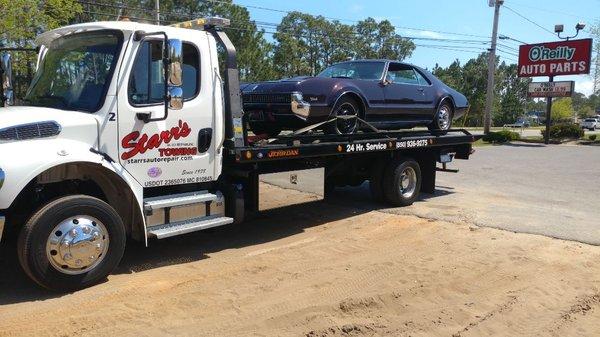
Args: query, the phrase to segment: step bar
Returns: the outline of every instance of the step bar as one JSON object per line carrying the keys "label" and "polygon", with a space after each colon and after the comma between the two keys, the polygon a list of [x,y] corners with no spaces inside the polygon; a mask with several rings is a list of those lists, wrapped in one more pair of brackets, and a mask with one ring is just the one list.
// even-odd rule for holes
{"label": "step bar", "polygon": [[206,229],[225,225],[233,223],[234,219],[227,217],[215,215],[216,216],[211,216],[203,217],[177,222],[151,227],[148,231],[148,237],[153,238],[162,239],[170,237],[194,232]]}
{"label": "step bar", "polygon": [[151,212],[155,210],[164,208],[181,206],[206,202],[210,202],[219,199],[219,195],[205,191],[199,191],[197,192],[192,192],[179,194],[166,197],[163,196],[157,197],[148,198],[144,200],[144,207],[146,212]]}

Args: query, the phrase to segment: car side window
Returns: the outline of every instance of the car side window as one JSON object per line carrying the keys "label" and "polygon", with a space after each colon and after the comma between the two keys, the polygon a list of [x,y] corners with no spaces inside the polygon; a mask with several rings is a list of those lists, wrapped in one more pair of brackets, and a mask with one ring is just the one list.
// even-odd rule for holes
{"label": "car side window", "polygon": [[402,84],[409,84],[418,85],[419,83],[418,77],[412,67],[401,64],[390,64],[388,69],[387,80],[393,83]]}
{"label": "car side window", "polygon": [[418,80],[419,85],[424,86],[432,85],[431,84],[431,82],[422,74],[417,70],[415,69],[414,71]]}
{"label": "car side window", "polygon": [[[150,105],[162,103],[164,94],[164,81],[162,55],[162,41],[156,40],[143,41],[143,43],[139,50],[133,66],[128,87],[128,98],[132,105]],[[199,93],[200,65],[199,53],[196,47],[188,43],[183,43],[183,55],[182,76],[183,82],[182,87],[184,99],[191,99]]]}

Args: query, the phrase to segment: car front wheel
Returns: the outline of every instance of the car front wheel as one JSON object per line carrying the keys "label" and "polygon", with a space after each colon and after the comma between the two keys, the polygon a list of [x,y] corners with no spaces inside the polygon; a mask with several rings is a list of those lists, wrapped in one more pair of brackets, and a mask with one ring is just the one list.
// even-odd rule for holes
{"label": "car front wheel", "polygon": [[360,115],[360,111],[359,104],[353,98],[349,97],[343,97],[338,100],[332,111],[331,117],[336,119],[332,128],[332,132],[338,134],[351,134],[355,133],[358,129],[358,121],[357,119]]}
{"label": "car front wheel", "polygon": [[443,102],[438,108],[433,120],[429,127],[430,130],[450,130],[452,123],[452,110],[451,106],[447,103]]}
{"label": "car front wheel", "polygon": [[60,198],[49,203],[34,214],[22,229],[18,243],[18,254],[21,265],[28,276],[40,285],[51,290],[60,291],[73,291],[93,285],[105,279],[119,263],[123,255],[126,241],[126,232],[122,221],[118,214],[110,205],[99,199],[83,195],[75,195]]}

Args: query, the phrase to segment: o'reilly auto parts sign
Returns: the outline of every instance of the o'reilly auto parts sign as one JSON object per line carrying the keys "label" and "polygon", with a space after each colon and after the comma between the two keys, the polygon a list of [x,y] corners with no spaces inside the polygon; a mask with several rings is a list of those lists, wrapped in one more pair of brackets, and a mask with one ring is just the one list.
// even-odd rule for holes
{"label": "o'reilly auto parts sign", "polygon": [[527,45],[520,45],[519,50],[518,77],[549,76],[583,74],[589,74],[592,46],[592,39],[582,39],[578,40],[562,41]]}

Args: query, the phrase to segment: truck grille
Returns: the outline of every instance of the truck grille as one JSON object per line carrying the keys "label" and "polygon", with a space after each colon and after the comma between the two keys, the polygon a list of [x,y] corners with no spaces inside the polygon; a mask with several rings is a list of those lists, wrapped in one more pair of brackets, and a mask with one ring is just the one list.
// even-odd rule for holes
{"label": "truck grille", "polygon": [[53,121],[47,121],[43,122],[19,125],[2,129],[0,129],[0,141],[7,141],[24,140],[49,137],[55,136],[59,134],[61,129],[59,124]]}
{"label": "truck grille", "polygon": [[291,94],[268,94],[252,93],[247,94],[243,94],[243,103],[277,103],[284,104],[291,103]]}

